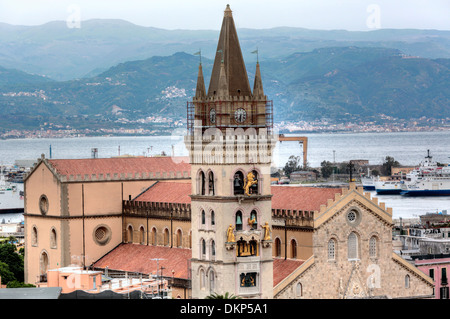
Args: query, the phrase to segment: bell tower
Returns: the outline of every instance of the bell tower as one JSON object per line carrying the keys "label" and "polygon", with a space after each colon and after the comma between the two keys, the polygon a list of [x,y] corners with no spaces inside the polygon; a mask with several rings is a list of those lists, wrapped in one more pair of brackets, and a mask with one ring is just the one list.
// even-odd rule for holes
{"label": "bell tower", "polygon": [[192,298],[204,298],[212,293],[223,294],[227,293],[246,298],[273,298],[273,260],[272,255],[270,166],[275,140],[273,136],[273,105],[264,94],[259,63],[257,61],[253,91],[251,90],[231,10],[228,4],[225,10],[208,91],[205,86],[202,65],[199,65],[196,93],[192,101],[187,103],[187,115],[188,133],[184,140],[190,156],[192,183],[191,201],[192,249],[191,269],[192,291]]}

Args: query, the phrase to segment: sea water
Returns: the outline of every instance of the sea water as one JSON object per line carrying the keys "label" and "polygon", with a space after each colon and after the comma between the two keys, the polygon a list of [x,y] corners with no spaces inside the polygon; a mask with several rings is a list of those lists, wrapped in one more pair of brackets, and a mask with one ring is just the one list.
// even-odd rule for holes
{"label": "sea water", "polygon": [[[382,164],[386,156],[391,156],[403,166],[417,166],[423,159],[429,150],[435,161],[442,163],[450,163],[450,131],[444,131],[434,132],[365,133],[353,133],[339,134],[335,133],[311,134],[300,134],[308,138],[307,160],[310,167],[319,167],[322,161],[339,162],[359,159],[368,160],[371,165]],[[143,156],[154,156],[164,153],[170,156],[187,156],[188,154],[183,142],[183,136],[177,134],[171,136],[107,137],[50,138],[46,139],[22,139],[0,140],[0,165],[12,165],[17,160],[37,160],[43,153],[46,158],[63,159],[92,158],[92,150],[96,149],[95,155],[100,158],[105,158],[122,155]],[[373,196],[379,197],[379,201],[385,202],[387,207],[393,207],[394,217],[413,218],[425,213],[446,210],[450,213],[450,196],[438,197],[425,197],[409,198],[397,195],[376,195],[373,191]],[[277,167],[283,167],[291,155],[303,157],[303,146],[298,142],[278,142],[274,152],[273,165]]]}

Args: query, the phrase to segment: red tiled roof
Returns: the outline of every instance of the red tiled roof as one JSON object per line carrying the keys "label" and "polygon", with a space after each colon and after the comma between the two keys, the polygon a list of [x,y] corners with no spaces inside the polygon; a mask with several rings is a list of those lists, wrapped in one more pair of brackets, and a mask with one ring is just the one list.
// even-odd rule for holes
{"label": "red tiled roof", "polygon": [[158,267],[164,267],[163,276],[172,276],[172,270],[174,270],[173,276],[177,278],[188,279],[188,262],[191,258],[191,249],[179,248],[173,248],[161,246],[149,246],[145,245],[124,243],[120,245],[95,263],[93,267],[100,268],[106,268],[114,270],[119,270],[131,272],[137,272],[145,274],[156,274],[157,266],[157,261],[151,259],[160,258]]}
{"label": "red tiled roof", "polygon": [[188,172],[190,175],[190,166],[188,157],[128,157],[126,158],[107,158],[85,159],[56,159],[48,160],[48,162],[56,171],[60,175],[82,175],[103,174],[105,177],[107,173],[112,176],[116,173],[120,176],[121,173],[128,174],[144,173],[151,172],[154,174],[156,172],[170,172],[179,173]]}
{"label": "red tiled roof", "polygon": [[[120,245],[95,263],[93,267],[100,268],[107,268],[113,270],[117,270],[147,274],[151,273],[156,274],[157,266],[157,261],[151,259],[159,258],[158,267],[164,267],[163,275],[172,276],[172,270],[174,270],[173,276],[176,278],[189,279],[188,273],[189,263],[192,253],[191,249],[163,247],[164,246],[149,246],[145,245],[124,243]],[[304,262],[300,260],[278,258],[274,258],[273,263],[273,286],[275,286],[289,275]]]}
{"label": "red tiled roof", "polygon": [[[335,193],[342,194],[342,189],[338,188],[295,187],[289,186],[272,186],[271,189],[273,195],[272,200],[272,209],[298,210],[307,211],[316,211],[320,210],[320,205],[326,204],[328,199],[335,199]],[[167,182],[161,181],[150,188],[134,200],[138,201],[180,203],[190,204],[191,200],[189,196],[191,193],[191,182]]]}
{"label": "red tiled roof", "polygon": [[145,192],[138,196],[134,201],[152,202],[171,203],[176,203],[187,204],[191,202],[190,198],[191,190],[191,182],[170,182],[160,181],[152,186]]}
{"label": "red tiled roof", "polygon": [[273,285],[274,287],[289,275],[296,269],[303,264],[303,260],[290,259],[278,258],[274,258],[273,261]]}
{"label": "red tiled roof", "polygon": [[328,199],[335,199],[335,193],[342,194],[342,188],[329,188],[307,187],[283,186],[271,186],[272,196],[272,209],[298,210],[307,211],[320,211],[320,205],[325,205]]}

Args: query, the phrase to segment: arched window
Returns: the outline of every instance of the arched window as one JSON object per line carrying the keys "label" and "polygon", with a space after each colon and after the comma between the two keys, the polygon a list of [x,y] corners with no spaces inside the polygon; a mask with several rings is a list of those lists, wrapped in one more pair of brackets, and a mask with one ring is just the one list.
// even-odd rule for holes
{"label": "arched window", "polygon": [[357,235],[353,232],[348,236],[348,258],[349,260],[354,259],[358,259],[358,239]]}
{"label": "arched window", "polygon": [[129,225],[127,229],[127,237],[128,241],[126,242],[130,243],[133,243],[133,229],[132,225]]}
{"label": "arched window", "polygon": [[145,244],[145,231],[143,226],[141,226],[139,230],[139,240],[140,244]]}
{"label": "arched window", "polygon": [[55,228],[52,228],[50,235],[50,247],[54,249],[57,248],[56,233],[56,232]]}
{"label": "arched window", "polygon": [[241,171],[237,171],[234,176],[233,181],[233,185],[234,195],[243,195],[244,193],[244,175]]}
{"label": "arched window", "polygon": [[372,259],[373,258],[377,257],[377,238],[374,236],[372,236],[369,241],[369,255]]}
{"label": "arched window", "polygon": [[292,238],[291,243],[291,258],[296,259],[297,257],[297,244],[294,238],[293,240]]}
{"label": "arched window", "polygon": [[215,241],[213,240],[211,240],[211,258],[214,259],[215,259],[216,252],[215,249]]}
{"label": "arched window", "polygon": [[205,259],[206,255],[206,244],[204,239],[201,239],[200,246],[201,244],[201,254],[200,259]]}
{"label": "arched window", "polygon": [[275,241],[275,255],[276,257],[280,257],[281,255],[281,240],[278,238],[276,238]]}
{"label": "arched window", "polygon": [[250,215],[249,222],[249,223],[251,230],[256,229],[257,229],[258,224],[257,221],[257,212],[254,210],[252,210]]}
{"label": "arched window", "polygon": [[407,275],[405,277],[405,288],[410,288],[410,277],[411,276]]}
{"label": "arched window", "polygon": [[215,285],[215,274],[213,270],[210,270],[209,275],[210,293],[214,293]]}
{"label": "arched window", "polygon": [[336,256],[336,240],[334,239],[330,239],[328,242],[328,260],[335,260]]}
{"label": "arched window", "polygon": [[40,282],[47,282],[47,272],[49,265],[49,258],[47,252],[43,251],[40,256],[39,266]]}
{"label": "arched window", "polygon": [[202,210],[201,215],[201,223],[202,227],[204,227],[206,223],[206,217],[205,212],[206,211]]}
{"label": "arched window", "polygon": [[235,222],[235,227],[236,231],[239,231],[243,229],[242,217],[242,213],[243,212],[239,211],[236,213]]}
{"label": "arched window", "polygon": [[151,231],[151,244],[153,245],[157,245],[157,230],[154,226]]}
{"label": "arched window", "polygon": [[257,171],[255,170],[252,171],[252,172],[254,176],[254,180],[258,182],[257,183],[251,186],[250,189],[250,194],[259,194],[259,176]]}
{"label": "arched window", "polygon": [[177,232],[176,239],[177,247],[182,247],[182,233],[181,229],[178,229]]}
{"label": "arched window", "polygon": [[295,291],[296,298],[298,298],[302,297],[302,285],[301,283],[297,283],[296,288],[296,293]]}
{"label": "arched window", "polygon": [[202,171],[199,172],[198,181],[198,194],[203,195],[205,195],[206,191],[206,182],[205,173]]}
{"label": "arched window", "polygon": [[214,211],[211,211],[211,226],[214,227],[215,225],[215,215]]}
{"label": "arched window", "polygon": [[163,241],[164,246],[168,246],[169,244],[169,231],[166,227],[164,230],[164,243]]}
{"label": "arched window", "polygon": [[214,174],[211,170],[208,175],[208,187],[209,195],[214,196],[215,194],[214,176]]}
{"label": "arched window", "polygon": [[33,246],[37,246],[38,242],[38,232],[36,227],[35,226],[32,228],[31,241],[31,245]]}
{"label": "arched window", "polygon": [[202,269],[200,271],[200,287],[201,289],[205,289],[205,281],[206,277],[205,275],[205,271],[206,270]]}

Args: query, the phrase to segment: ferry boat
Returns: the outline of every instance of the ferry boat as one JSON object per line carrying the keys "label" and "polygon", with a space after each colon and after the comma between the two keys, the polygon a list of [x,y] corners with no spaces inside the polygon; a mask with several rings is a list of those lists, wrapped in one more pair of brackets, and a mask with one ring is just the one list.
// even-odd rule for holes
{"label": "ferry boat", "polygon": [[450,165],[444,166],[438,166],[437,163],[433,161],[428,149],[428,154],[420,166],[408,174],[406,179],[402,185],[402,195],[411,196],[450,196]]}
{"label": "ferry boat", "polygon": [[392,180],[385,180],[387,181],[377,180],[379,181],[374,181],[374,186],[377,193],[377,194],[381,195],[388,194],[400,194],[402,190],[402,181]]}
{"label": "ferry boat", "polygon": [[375,190],[374,179],[374,177],[365,176],[361,176],[361,181],[364,190]]}
{"label": "ferry boat", "polygon": [[4,175],[0,173],[0,214],[6,213],[10,213],[23,212],[24,210],[24,195],[23,191],[18,187],[12,183],[6,181]]}

